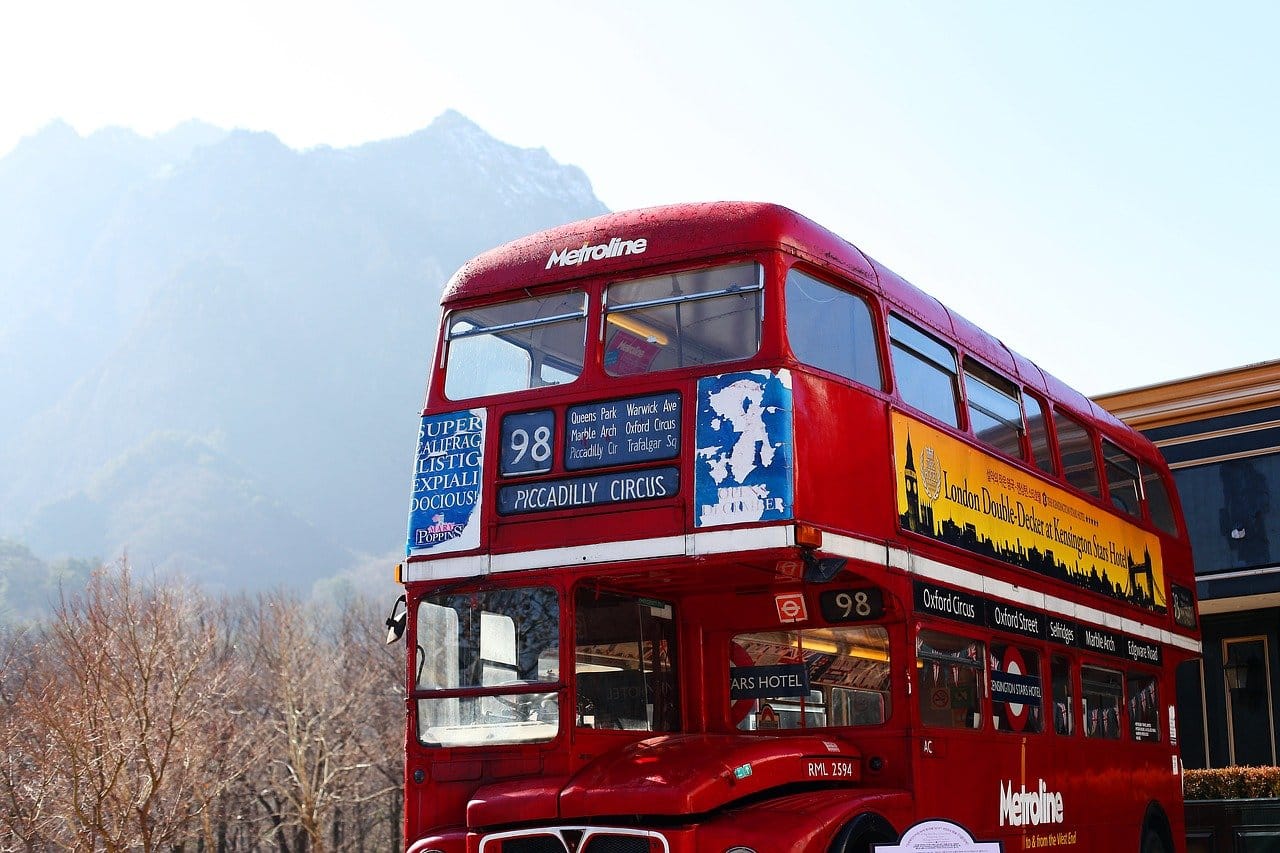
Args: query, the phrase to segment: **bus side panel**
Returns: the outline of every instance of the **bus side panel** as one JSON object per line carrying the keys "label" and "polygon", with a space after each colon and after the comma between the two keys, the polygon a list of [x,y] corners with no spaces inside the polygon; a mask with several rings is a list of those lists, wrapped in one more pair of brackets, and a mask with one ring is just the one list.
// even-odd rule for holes
{"label": "bus side panel", "polygon": [[795,411],[806,413],[795,423],[796,469],[795,519],[855,536],[883,541],[893,536],[894,518],[893,464],[885,402],[863,388],[794,371]]}
{"label": "bus side panel", "polygon": [[[1168,818],[1176,850],[1183,850],[1180,778],[1172,772],[1172,751],[1167,743],[1138,744],[1123,740],[1090,740],[1078,734],[1064,737],[1047,732],[1024,735],[1007,733],[918,728],[914,788],[919,804],[919,815],[944,815],[968,828],[978,839],[1006,841],[1006,849],[1059,849],[1083,851],[1130,853],[1136,849],[1148,803],[1158,802]],[[1050,807],[1061,796],[1061,821],[1057,820]]]}

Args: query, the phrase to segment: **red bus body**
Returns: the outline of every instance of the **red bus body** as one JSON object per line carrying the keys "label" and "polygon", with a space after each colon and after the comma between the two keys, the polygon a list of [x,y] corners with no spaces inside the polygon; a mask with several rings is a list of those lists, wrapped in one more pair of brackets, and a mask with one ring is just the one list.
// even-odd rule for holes
{"label": "red bus body", "polygon": [[[1173,669],[1199,650],[1190,549],[1167,468],[1148,440],[841,239],[796,213],[771,204],[715,203],[607,215],[529,236],[472,259],[451,280],[423,418],[404,580],[409,616],[404,842],[410,851],[859,851],[892,844],[916,824],[938,833],[955,823],[972,838],[1011,850],[1184,851]],[[497,394],[462,386],[477,329],[484,345],[525,347],[542,376]],[[864,305],[870,325],[848,376],[805,362],[846,346],[832,297]],[[906,389],[946,386],[946,352],[953,359],[956,420],[912,406]],[[726,359],[711,344],[732,336],[720,302],[757,335]],[[535,340],[584,340],[580,368],[563,350],[534,353]],[[1097,490],[1074,488],[1082,458],[1099,470]],[[1083,428],[1083,442],[1066,449],[1071,423]],[[987,441],[1005,424],[1011,431],[1001,448]]]}

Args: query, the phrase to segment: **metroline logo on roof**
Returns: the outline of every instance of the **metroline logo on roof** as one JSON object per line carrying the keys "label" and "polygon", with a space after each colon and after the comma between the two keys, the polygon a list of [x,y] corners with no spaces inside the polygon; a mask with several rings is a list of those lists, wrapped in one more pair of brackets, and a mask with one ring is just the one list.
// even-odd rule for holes
{"label": "metroline logo on roof", "polygon": [[580,247],[562,249],[551,253],[544,269],[550,269],[554,266],[566,267],[579,265],[589,261],[606,259],[624,255],[643,254],[647,248],[647,238],[629,240],[613,237],[606,243],[595,245],[585,243]]}

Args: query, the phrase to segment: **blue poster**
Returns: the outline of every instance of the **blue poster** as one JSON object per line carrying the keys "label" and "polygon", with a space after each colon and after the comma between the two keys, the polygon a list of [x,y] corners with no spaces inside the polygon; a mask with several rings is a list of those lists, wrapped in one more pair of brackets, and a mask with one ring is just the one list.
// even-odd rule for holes
{"label": "blue poster", "polygon": [[792,392],[789,372],[761,370],[701,378],[698,383],[695,470],[695,503],[696,527],[709,527],[750,522],[790,520],[793,516],[793,464]]}
{"label": "blue poster", "polygon": [[483,488],[483,464],[486,409],[475,410],[422,417],[409,516],[407,551],[408,556],[460,551],[479,547]]}

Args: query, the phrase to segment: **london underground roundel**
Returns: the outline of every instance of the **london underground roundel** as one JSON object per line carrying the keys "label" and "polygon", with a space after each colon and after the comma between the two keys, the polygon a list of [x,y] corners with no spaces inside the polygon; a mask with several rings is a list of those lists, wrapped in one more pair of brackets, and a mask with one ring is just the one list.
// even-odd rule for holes
{"label": "london underground roundel", "polygon": [[[1007,720],[1012,730],[1019,732],[1023,731],[1028,720],[1030,708],[1026,703],[1005,702]],[[1005,672],[1015,676],[1026,676],[1027,668],[1025,662],[1016,647],[1010,645],[1006,649],[1003,659],[1003,668]]]}

